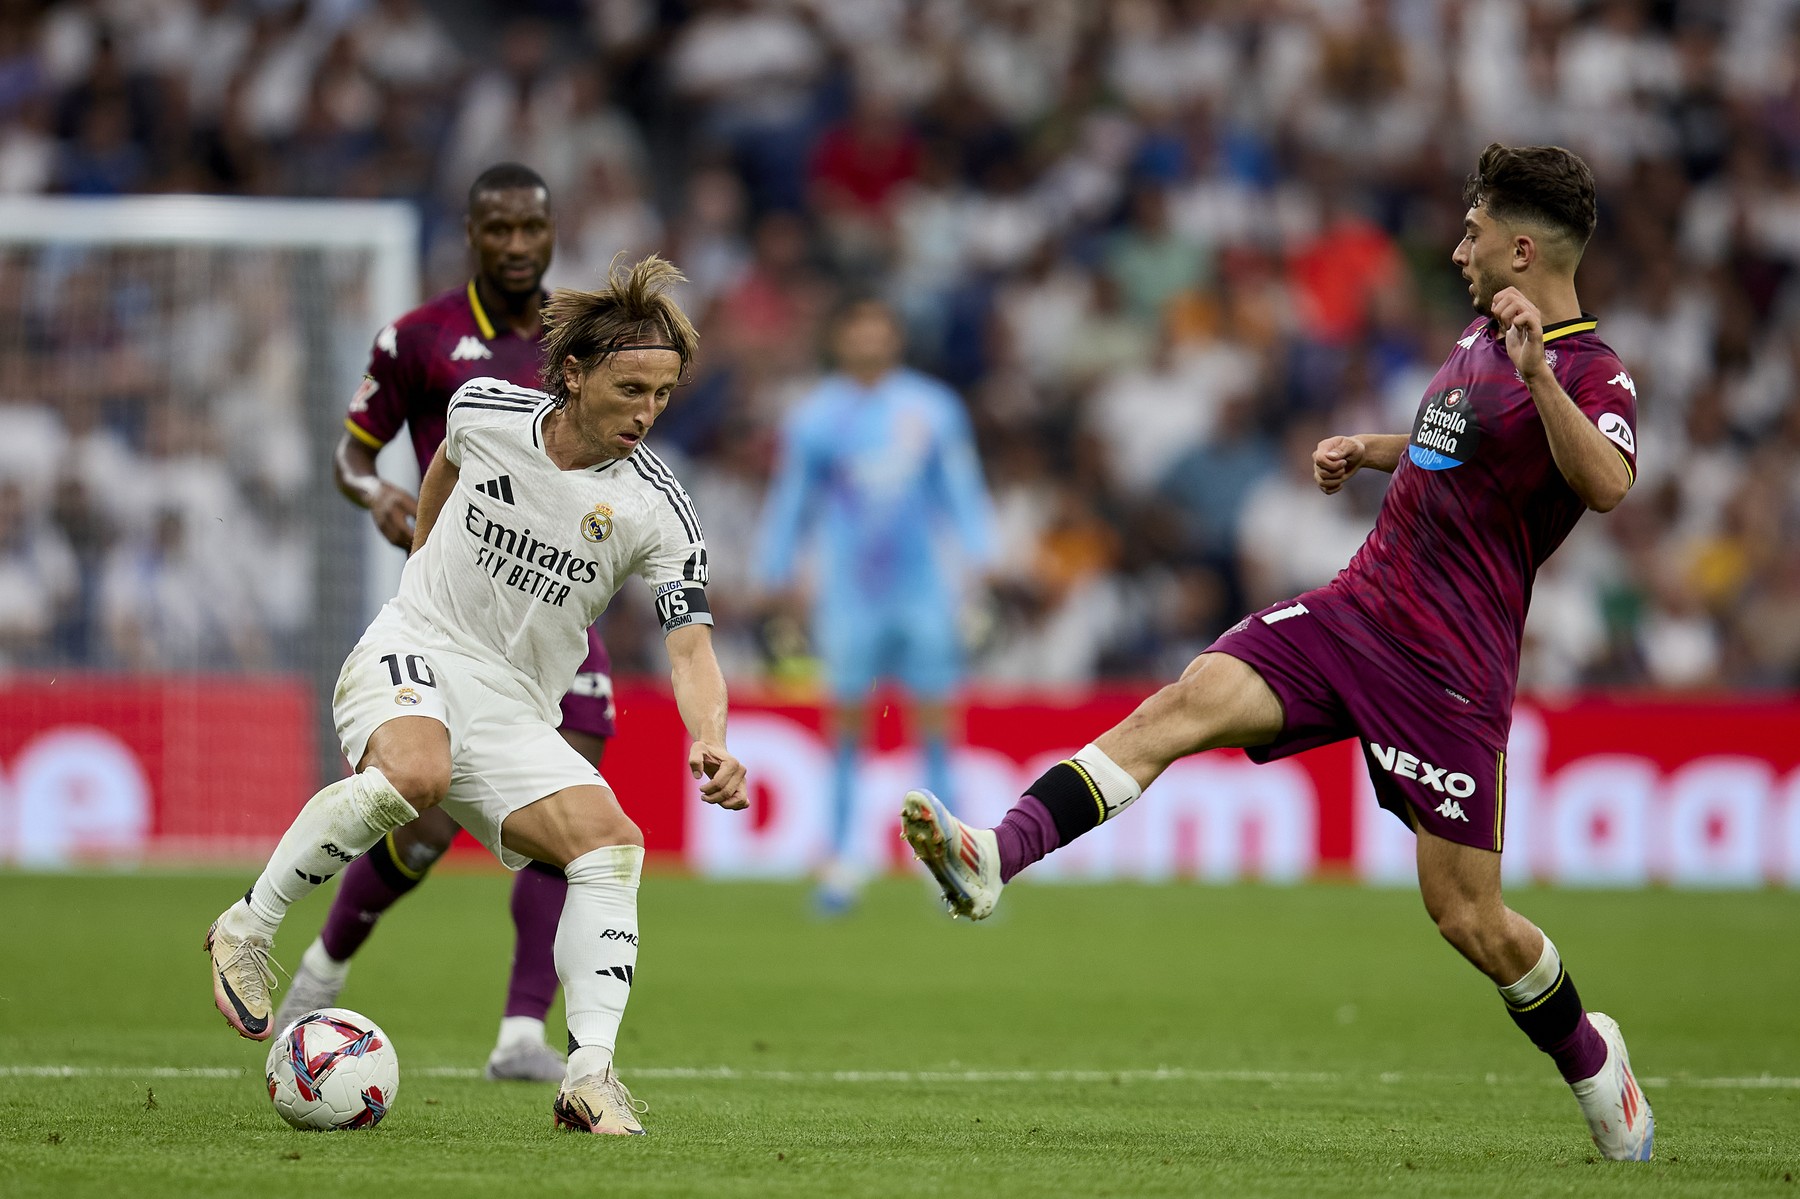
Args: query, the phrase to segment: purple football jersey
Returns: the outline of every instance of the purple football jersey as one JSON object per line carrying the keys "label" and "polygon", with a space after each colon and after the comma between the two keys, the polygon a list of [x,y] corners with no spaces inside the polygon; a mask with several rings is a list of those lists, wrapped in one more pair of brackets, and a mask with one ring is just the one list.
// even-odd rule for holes
{"label": "purple football jersey", "polygon": [[367,374],[351,403],[345,427],[371,448],[381,448],[407,424],[422,474],[445,436],[447,404],[456,389],[473,378],[493,377],[533,389],[539,387],[541,336],[527,339],[495,326],[484,311],[472,280],[464,287],[446,293],[409,312],[381,331],[374,345]]}
{"label": "purple football jersey", "polygon": [[[1466,707],[1470,720],[1504,742],[1516,687],[1522,632],[1536,570],[1566,537],[1586,508],[1563,477],[1553,459],[1537,408],[1488,319],[1471,324],[1427,389],[1410,438],[1368,540],[1328,587],[1342,601],[1319,614],[1377,661],[1398,660]],[[1618,357],[1595,333],[1597,321],[1585,315],[1545,327],[1546,359],[1565,392],[1614,446],[1635,480],[1636,387]]]}

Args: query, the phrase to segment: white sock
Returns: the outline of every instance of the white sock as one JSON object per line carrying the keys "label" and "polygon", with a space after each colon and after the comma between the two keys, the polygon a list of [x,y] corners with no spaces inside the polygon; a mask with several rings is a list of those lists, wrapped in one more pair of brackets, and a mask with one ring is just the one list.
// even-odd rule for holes
{"label": "white sock", "polygon": [[618,1031],[629,995],[638,955],[637,896],[644,852],[639,846],[603,846],[569,862],[564,869],[569,888],[554,945],[555,964],[564,992],[570,1046],[567,1078],[571,1081],[606,1069],[612,1062]]}
{"label": "white sock", "polygon": [[1520,979],[1511,984],[1499,987],[1499,991],[1509,1004],[1516,1008],[1528,1005],[1542,996],[1554,985],[1561,973],[1562,967],[1558,950],[1546,935],[1544,939],[1543,949],[1537,964]]}
{"label": "white sock", "polygon": [[322,938],[316,938],[302,956],[302,967],[315,976],[341,984],[347,976],[351,963],[347,959],[340,962],[330,956],[325,947]]}
{"label": "white sock", "polygon": [[1089,743],[1074,755],[1072,760],[1084,768],[1100,791],[1105,811],[1105,821],[1115,818],[1135,801],[1143,793],[1134,778],[1095,744]]}
{"label": "white sock", "polygon": [[223,919],[233,934],[273,937],[288,908],[370,848],[389,831],[415,819],[418,814],[377,768],[372,767],[324,788],[307,802],[278,844],[263,872],[241,903],[232,906]]}
{"label": "white sock", "polygon": [[544,1043],[545,1035],[545,1025],[543,1020],[520,1016],[502,1016],[496,1047],[502,1049],[518,1044]]}

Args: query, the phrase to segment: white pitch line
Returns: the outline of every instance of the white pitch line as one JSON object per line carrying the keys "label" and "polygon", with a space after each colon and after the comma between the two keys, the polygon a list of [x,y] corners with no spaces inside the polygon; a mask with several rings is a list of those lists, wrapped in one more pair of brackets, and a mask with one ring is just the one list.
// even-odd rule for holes
{"label": "white pitch line", "polygon": [[[1323,1085],[1369,1081],[1340,1073],[1239,1070],[1203,1070],[1177,1067],[1113,1070],[875,1070],[791,1071],[716,1067],[630,1067],[623,1072],[636,1079],[868,1084],[1030,1084],[1138,1082],[1253,1083],[1271,1085]],[[247,1076],[251,1071],[238,1067],[154,1067],[51,1065],[0,1065],[0,1078],[128,1078],[228,1079]],[[1800,1090],[1800,1077],[1765,1075],[1741,1077],[1644,1077],[1641,1081],[1646,1088],[1683,1087],[1737,1090]],[[482,1071],[467,1067],[432,1066],[408,1069],[407,1073],[427,1078],[472,1079],[482,1077]],[[1409,1081],[1450,1081],[1443,1077],[1384,1072],[1373,1080],[1392,1085]],[[1563,1085],[1552,1077],[1543,1081],[1547,1084]],[[1489,1075],[1490,1084],[1503,1081]]]}

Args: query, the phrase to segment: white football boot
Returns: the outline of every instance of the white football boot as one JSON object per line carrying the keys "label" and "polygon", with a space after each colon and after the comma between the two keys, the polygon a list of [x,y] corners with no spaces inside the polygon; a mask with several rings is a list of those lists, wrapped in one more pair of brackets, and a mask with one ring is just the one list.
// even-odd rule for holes
{"label": "white football boot", "polygon": [[276,984],[270,939],[260,936],[235,937],[220,927],[222,919],[209,928],[203,943],[210,959],[215,1005],[231,1026],[244,1038],[259,1041],[266,1040],[271,1034],[270,999]]}
{"label": "white football boot", "polygon": [[603,1071],[564,1084],[553,1104],[553,1119],[555,1128],[601,1135],[647,1135],[638,1117],[649,1109],[647,1104],[634,1098],[609,1067]]}
{"label": "white football boot", "polygon": [[287,994],[282,1001],[274,1017],[273,1026],[276,1031],[283,1030],[310,1012],[324,1008],[334,1007],[347,979],[347,963],[345,971],[333,977],[312,969],[304,957],[291,979]]}
{"label": "white football boot", "polygon": [[1654,1119],[1650,1105],[1638,1085],[1632,1071],[1624,1039],[1615,1019],[1596,1011],[1585,1016],[1607,1044],[1606,1062],[1594,1077],[1570,1084],[1589,1126],[1594,1143],[1606,1159],[1646,1161],[1652,1158],[1654,1142]]}
{"label": "white football boot", "polygon": [[916,789],[905,794],[902,811],[903,836],[940,885],[945,903],[953,917],[960,916],[979,921],[992,914],[1002,888],[997,840],[994,831],[966,826],[930,790]]}
{"label": "white football boot", "polygon": [[486,1062],[484,1073],[487,1079],[493,1081],[518,1081],[555,1082],[565,1078],[566,1064],[563,1057],[541,1039],[528,1039],[497,1045]]}

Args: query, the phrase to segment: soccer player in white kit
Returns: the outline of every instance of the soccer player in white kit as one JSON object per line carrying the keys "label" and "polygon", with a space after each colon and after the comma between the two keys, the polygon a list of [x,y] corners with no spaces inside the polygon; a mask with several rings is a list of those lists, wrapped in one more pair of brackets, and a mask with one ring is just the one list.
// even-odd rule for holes
{"label": "soccer player in white kit", "polygon": [[251,889],[216,920],[207,936],[216,1005],[241,1036],[260,1041],[270,1036],[271,945],[285,910],[397,827],[439,804],[513,870],[534,859],[562,868],[570,884],[554,951],[565,998],[570,1049],[566,1076],[553,1108],[557,1126],[592,1133],[642,1135],[641,1110],[612,1070],[613,1051],[636,966],[642,836],[599,773],[558,735],[559,703],[587,651],[586,632],[630,573],[652,586],[671,661],[674,696],[693,742],[688,763],[706,801],[736,810],[747,806],[746,771],[725,747],[727,691],[712,649],[703,534],[692,504],[671,471],[642,443],[692,359],[698,336],[667,290],[683,277],[654,255],[627,269],[617,267],[599,292],[558,291],[546,306],[545,393],[486,378],[464,384],[449,403],[446,436],[421,485],[414,545],[397,596],[383,608],[345,662],[333,698],[342,749],[357,773],[322,790],[305,805]]}

